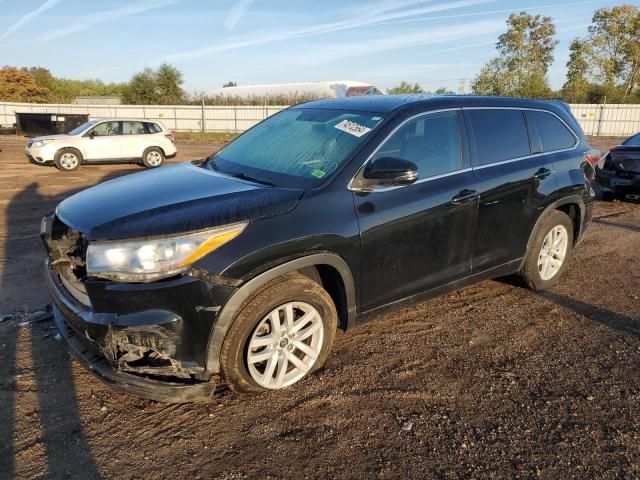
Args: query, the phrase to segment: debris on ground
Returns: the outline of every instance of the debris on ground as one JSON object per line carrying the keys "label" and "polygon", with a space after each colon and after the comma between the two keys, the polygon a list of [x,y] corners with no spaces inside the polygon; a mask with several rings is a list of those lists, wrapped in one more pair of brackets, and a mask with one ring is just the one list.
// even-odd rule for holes
{"label": "debris on ground", "polygon": [[28,315],[27,321],[33,323],[41,322],[49,320],[52,318],[52,313],[49,311],[45,311],[40,310],[32,312],[29,316]]}

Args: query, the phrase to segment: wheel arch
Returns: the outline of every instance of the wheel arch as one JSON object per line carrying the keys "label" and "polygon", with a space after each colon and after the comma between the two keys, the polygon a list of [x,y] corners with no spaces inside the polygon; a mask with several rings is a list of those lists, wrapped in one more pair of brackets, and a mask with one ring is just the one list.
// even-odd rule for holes
{"label": "wheel arch", "polygon": [[153,148],[156,148],[162,151],[164,157],[166,158],[166,154],[167,155],[165,150],[162,146],[155,144],[154,145],[150,145],[145,147],[142,153],[141,158],[144,159],[146,154],[148,151],[149,150]]}
{"label": "wheel arch", "polygon": [[538,217],[530,234],[527,244],[526,251],[520,266],[521,269],[530,251],[534,237],[538,230],[540,224],[549,212],[556,210],[561,211],[566,214],[571,218],[574,229],[573,242],[574,246],[578,241],[583,227],[586,208],[584,201],[580,196],[572,195],[557,200],[546,207]]}
{"label": "wheel arch", "polygon": [[79,154],[79,159],[81,163],[85,160],[85,155],[82,149],[75,145],[71,145],[67,144],[62,146],[61,146],[55,151],[53,155],[53,159],[55,160],[58,155],[59,154],[64,150],[73,150]]}
{"label": "wheel arch", "polygon": [[219,358],[224,339],[240,306],[256,290],[270,281],[287,273],[315,269],[322,281],[322,285],[329,293],[336,304],[340,323],[342,328],[347,329],[355,325],[356,305],[355,285],[351,271],[344,259],[333,253],[326,252],[307,255],[288,261],[263,272],[247,281],[229,298],[220,311],[211,332],[207,347],[206,367],[209,372],[217,374],[220,370]]}

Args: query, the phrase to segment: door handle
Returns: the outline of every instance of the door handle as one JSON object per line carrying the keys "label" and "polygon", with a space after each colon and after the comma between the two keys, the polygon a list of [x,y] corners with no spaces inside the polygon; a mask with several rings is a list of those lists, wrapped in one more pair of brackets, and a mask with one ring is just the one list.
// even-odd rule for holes
{"label": "door handle", "polygon": [[456,195],[451,199],[451,203],[456,205],[460,205],[468,203],[476,199],[479,195],[477,191],[467,189],[463,189]]}
{"label": "door handle", "polygon": [[542,179],[546,178],[553,173],[553,171],[547,168],[542,167],[532,176],[537,179]]}

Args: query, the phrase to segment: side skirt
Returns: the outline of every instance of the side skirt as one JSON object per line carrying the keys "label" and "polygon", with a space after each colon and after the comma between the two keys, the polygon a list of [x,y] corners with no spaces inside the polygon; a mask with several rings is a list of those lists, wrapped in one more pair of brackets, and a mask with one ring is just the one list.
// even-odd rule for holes
{"label": "side skirt", "polygon": [[115,159],[84,159],[82,163],[89,164],[115,164],[134,163],[141,162],[143,158],[134,157],[129,158]]}
{"label": "side skirt", "polygon": [[358,325],[371,321],[383,314],[399,310],[407,307],[427,300],[462,288],[479,282],[485,280],[512,274],[518,272],[523,259],[517,259],[490,269],[470,275],[459,280],[405,298],[367,311],[359,315],[355,323]]}

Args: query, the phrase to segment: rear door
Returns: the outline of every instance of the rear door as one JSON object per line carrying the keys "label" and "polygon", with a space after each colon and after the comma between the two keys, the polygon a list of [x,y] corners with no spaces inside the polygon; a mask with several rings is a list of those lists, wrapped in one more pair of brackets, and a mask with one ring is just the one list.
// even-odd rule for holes
{"label": "rear door", "polygon": [[534,152],[541,152],[552,165],[557,186],[558,197],[575,194],[575,185],[584,186],[584,174],[579,166],[584,162],[584,153],[576,148],[579,142],[579,138],[561,119],[551,112],[539,110],[527,110],[526,115],[531,134],[532,147]]}
{"label": "rear door", "polygon": [[407,120],[382,144],[372,158],[393,156],[414,162],[418,167],[419,180],[414,184],[368,192],[354,192],[354,202],[361,232],[362,274],[363,278],[362,297],[362,310],[366,311],[428,290],[469,274],[478,199],[472,192],[474,179],[469,165],[459,111],[451,110],[424,114]]}
{"label": "rear door", "polygon": [[508,108],[470,108],[463,110],[469,135],[473,169],[478,185],[479,198],[478,221],[472,260],[473,272],[477,273],[523,258],[531,231],[541,210],[550,203],[557,189],[554,167],[548,156],[541,154],[539,146],[531,145],[524,110]]}
{"label": "rear door", "polygon": [[127,159],[137,159],[142,157],[144,151],[149,145],[150,135],[145,122],[137,121],[123,121],[122,152],[121,150],[122,158]]}

